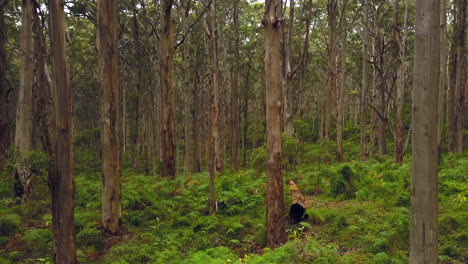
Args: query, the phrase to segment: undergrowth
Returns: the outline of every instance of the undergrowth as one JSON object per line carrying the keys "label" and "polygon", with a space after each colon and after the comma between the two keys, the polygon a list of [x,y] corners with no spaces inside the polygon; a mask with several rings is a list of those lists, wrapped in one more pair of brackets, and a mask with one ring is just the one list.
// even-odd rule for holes
{"label": "undergrowth", "polygon": [[[326,155],[320,160],[311,161],[326,145],[305,145],[300,149],[292,150],[286,161],[285,181],[293,179],[306,196],[308,221],[287,228],[289,242],[280,248],[270,249],[265,247],[265,187],[266,179],[263,162],[266,153],[263,146],[251,152],[251,169],[235,173],[227,172],[216,177],[216,200],[225,204],[215,215],[208,215],[208,174],[179,175],[175,180],[139,174],[126,169],[122,170],[122,197],[124,229],[119,236],[113,237],[103,233],[100,221],[101,193],[101,181],[99,173],[86,171],[75,176],[75,225],[79,263],[287,263],[408,263],[410,204],[410,161],[408,157],[403,165],[394,164],[389,157],[378,157],[365,162],[351,161],[340,164],[334,162]],[[51,263],[52,239],[50,210],[47,200],[35,202],[41,210],[16,204],[10,197],[7,184],[1,184],[0,192],[0,263]],[[440,238],[439,263],[468,263],[468,152],[463,155],[445,155],[441,163],[439,190],[440,194]],[[287,206],[292,202],[285,183],[285,197]],[[303,163],[298,167],[294,157],[301,157]],[[7,181],[9,174],[4,172],[0,182]]]}

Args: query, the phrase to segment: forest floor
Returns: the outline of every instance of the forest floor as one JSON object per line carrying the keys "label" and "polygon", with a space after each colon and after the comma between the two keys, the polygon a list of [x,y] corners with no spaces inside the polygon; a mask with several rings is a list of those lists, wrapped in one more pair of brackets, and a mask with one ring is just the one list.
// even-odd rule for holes
{"label": "forest floor", "polygon": [[[144,175],[123,169],[122,186],[122,196],[124,229],[119,236],[104,235],[100,224],[101,186],[100,174],[95,171],[82,172],[76,175],[76,200],[75,221],[79,263],[86,263],[308,263],[408,263],[410,164],[408,160],[402,165],[393,163],[389,158],[376,158],[365,162],[333,163],[329,165],[303,162],[304,166],[297,169],[285,163],[285,180],[293,179],[307,198],[309,220],[287,228],[289,242],[277,249],[265,248],[265,206],[264,202],[266,177],[262,167],[241,171],[237,173],[227,172],[216,177],[216,197],[227,205],[215,215],[207,215],[208,193],[208,173],[179,176],[174,180]],[[0,196],[0,263],[51,263],[52,240],[50,211],[46,184],[38,182],[35,199],[26,205],[16,205],[11,200],[8,187],[8,172],[1,175]],[[468,153],[459,156],[445,155],[441,164],[439,189],[440,193],[440,246],[439,263],[468,263]],[[287,184],[285,185],[286,204],[292,204]]]}

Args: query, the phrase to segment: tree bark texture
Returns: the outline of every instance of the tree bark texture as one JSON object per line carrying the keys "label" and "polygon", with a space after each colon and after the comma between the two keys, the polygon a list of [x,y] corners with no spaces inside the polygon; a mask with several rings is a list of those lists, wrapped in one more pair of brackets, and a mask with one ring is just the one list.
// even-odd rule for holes
{"label": "tree bark texture", "polygon": [[265,70],[266,92],[266,122],[268,158],[267,173],[267,246],[272,247],[278,246],[286,242],[286,238],[284,214],[284,198],[283,187],[282,164],[281,129],[281,90],[282,92],[281,81],[280,31],[282,25],[280,19],[282,16],[280,0],[270,0],[265,2],[265,15],[262,22],[265,28]]}
{"label": "tree bark texture", "polygon": [[288,31],[286,47],[284,62],[285,71],[285,75],[283,81],[283,130],[285,134],[289,136],[293,136],[294,131],[293,124],[293,94],[292,79],[293,75],[291,63],[292,41],[294,25],[294,18],[295,2],[294,0],[290,0],[289,12]]}
{"label": "tree bark texture", "polygon": [[346,24],[345,9],[345,5],[342,9],[341,20],[341,26],[339,58],[339,83],[337,91],[337,100],[336,123],[336,140],[337,162],[344,162],[343,136],[344,122],[344,103],[345,91],[346,63],[346,48],[347,34],[345,26]]}
{"label": "tree bark texture", "polygon": [[211,91],[210,95],[211,99],[211,109],[210,132],[209,153],[210,157],[209,158],[210,165],[209,166],[210,178],[209,191],[210,189],[209,200],[209,213],[211,214],[215,213],[215,188],[214,184],[215,178],[215,174],[219,167],[218,153],[219,149],[219,105],[218,66],[218,50],[217,35],[216,12],[216,0],[213,0],[211,5],[209,21],[211,30],[210,35],[212,53],[211,56],[212,61],[211,64]]}
{"label": "tree bark texture", "polygon": [[173,70],[174,48],[173,18],[172,11],[173,0],[160,0],[161,10],[161,44],[160,51],[162,60],[161,61],[161,76],[162,98],[163,102],[162,106],[163,122],[163,133],[162,137],[163,141],[163,162],[162,175],[175,178],[176,172],[176,146],[175,113],[175,94]]}
{"label": "tree bark texture", "polygon": [[247,163],[247,141],[248,119],[248,93],[250,85],[251,62],[251,60],[249,57],[248,64],[247,68],[248,67],[244,82],[243,111],[243,122],[244,120],[243,129],[243,137],[242,144],[243,158],[242,167],[246,169]]}
{"label": "tree bark texture", "polygon": [[401,36],[399,25],[398,20],[399,22],[399,4],[400,0],[395,0],[393,10],[393,39],[396,49],[396,65],[397,69],[396,74],[396,86],[397,92],[396,105],[397,109],[396,122],[396,127],[394,141],[394,161],[398,163],[403,163],[403,152],[405,131],[404,126],[404,105],[405,83],[405,40]]}
{"label": "tree bark texture", "polygon": [[377,72],[378,87],[376,87],[378,90],[378,109],[375,113],[378,115],[377,128],[377,132],[378,150],[380,156],[386,155],[386,99],[386,84],[384,68],[385,66],[385,47],[384,39],[380,32],[377,32],[376,37],[377,38],[376,43],[377,58],[376,59],[376,65],[378,65]]}
{"label": "tree bark texture", "polygon": [[231,127],[232,133],[231,156],[231,166],[234,172],[239,169],[238,155],[239,149],[239,131],[240,127],[239,114],[239,65],[240,61],[239,32],[239,0],[234,0],[234,16],[235,44],[234,50],[235,48],[234,76],[232,85],[231,100],[231,116],[232,122]]}
{"label": "tree bark texture", "polygon": [[367,156],[366,149],[366,140],[367,120],[367,116],[366,112],[367,106],[368,79],[368,0],[363,0],[363,25],[364,23],[363,30],[364,28],[362,39],[363,37],[363,45],[362,54],[363,58],[362,67],[362,83],[359,103],[360,111],[360,157],[361,161],[365,160]]}
{"label": "tree bark texture", "polygon": [[118,2],[114,0],[98,0],[97,13],[98,30],[97,39],[98,53],[100,69],[101,101],[101,133],[102,155],[102,221],[105,231],[114,234],[119,233],[122,223],[120,177],[120,142],[119,131],[120,123],[119,72],[118,62],[119,58],[118,37]]}
{"label": "tree bark texture", "polygon": [[328,56],[328,70],[326,106],[325,119],[325,139],[330,140],[331,138],[331,128],[333,103],[333,96],[336,91],[336,71],[337,67],[336,50],[336,26],[337,4],[337,0],[328,0],[327,5],[328,22],[329,30]]}
{"label": "tree bark texture", "polygon": [[466,49],[465,45],[466,41],[466,20],[467,0],[456,0],[456,26],[454,31],[455,37],[454,41],[456,53],[455,54],[456,57],[455,72],[454,76],[455,80],[451,89],[453,94],[452,97],[451,107],[452,117],[450,121],[451,130],[450,150],[455,153],[459,153],[463,152],[464,123],[465,115],[465,79],[466,75],[465,58]]}
{"label": "tree bark texture", "polygon": [[416,7],[415,64],[414,78],[412,116],[413,121],[412,146],[412,183],[411,192],[412,200],[411,209],[410,254],[409,258],[411,264],[425,264],[438,263],[438,193],[437,189],[438,177],[437,120],[438,89],[439,77],[440,53],[439,47],[440,43],[440,1],[434,0],[416,0]]}
{"label": "tree bark texture", "polygon": [[190,173],[195,171],[194,164],[194,144],[193,131],[194,133],[192,107],[193,102],[194,94],[192,90],[192,69],[190,61],[190,56],[191,58],[189,43],[190,45],[190,35],[188,22],[190,9],[191,0],[188,0],[185,5],[184,13],[182,17],[182,22],[183,30],[185,38],[183,46],[184,80],[184,89],[185,87],[184,96],[185,101],[184,108],[184,149],[185,147],[184,155],[184,173]]}
{"label": "tree bark texture", "polygon": [[15,146],[19,155],[15,168],[14,183],[15,181],[15,194],[17,198],[24,199],[28,199],[32,191],[32,175],[27,166],[23,158],[25,153],[32,150],[33,136],[33,101],[32,101],[34,77],[34,47],[33,24],[33,8],[35,8],[32,0],[23,0],[22,5],[21,46],[21,62],[20,83],[16,115]]}
{"label": "tree bark texture", "polygon": [[439,158],[441,157],[442,147],[442,137],[444,118],[445,92],[446,88],[447,60],[447,50],[446,45],[447,41],[446,34],[446,26],[447,22],[446,9],[446,0],[441,0],[440,17],[440,63],[439,91],[438,96],[439,101],[438,102],[438,142]]}
{"label": "tree bark texture", "polygon": [[10,125],[9,119],[8,98],[9,90],[7,86],[6,79],[6,55],[5,46],[6,38],[5,15],[5,7],[9,0],[0,0],[0,171],[2,171],[6,161],[6,157],[7,151],[10,145],[10,138],[9,131]]}
{"label": "tree bark texture", "polygon": [[74,187],[72,172],[72,163],[73,159],[72,152],[72,107],[70,82],[68,76],[68,69],[66,57],[65,40],[65,30],[66,26],[63,1],[55,0],[49,0],[50,22],[49,28],[51,39],[52,64],[53,74],[53,98],[56,123],[55,132],[55,170],[51,182],[52,204],[52,217],[55,243],[54,250],[54,263],[77,263],[74,224]]}

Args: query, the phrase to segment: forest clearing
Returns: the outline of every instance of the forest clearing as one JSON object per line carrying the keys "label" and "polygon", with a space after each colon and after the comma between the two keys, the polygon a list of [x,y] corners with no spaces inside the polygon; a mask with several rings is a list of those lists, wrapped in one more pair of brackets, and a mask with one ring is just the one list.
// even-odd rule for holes
{"label": "forest clearing", "polygon": [[210,263],[293,264],[298,263],[449,264],[468,264],[468,83],[467,0],[66,0],[0,0],[0,264],[23,263],[129,263],[193,264]]}

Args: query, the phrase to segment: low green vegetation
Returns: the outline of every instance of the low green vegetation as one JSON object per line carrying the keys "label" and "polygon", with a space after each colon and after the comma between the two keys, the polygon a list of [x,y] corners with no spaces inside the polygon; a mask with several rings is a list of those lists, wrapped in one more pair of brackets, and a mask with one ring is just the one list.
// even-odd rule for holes
{"label": "low green vegetation", "polygon": [[[265,248],[265,153],[264,146],[249,152],[249,168],[236,173],[228,172],[216,178],[216,199],[227,206],[220,206],[216,215],[207,215],[208,193],[208,174],[179,175],[175,180],[135,173],[128,169],[122,171],[122,195],[124,230],[120,235],[112,237],[103,233],[100,222],[101,192],[101,178],[97,170],[85,170],[75,176],[75,224],[79,263],[243,263],[408,263],[410,207],[410,162],[408,157],[403,165],[394,164],[390,157],[377,157],[362,163],[352,156],[348,157],[349,162],[339,164],[334,162],[330,144],[305,144],[285,138],[285,181],[293,178],[306,197],[308,221],[287,228],[289,242],[280,248],[274,249]],[[46,194],[39,195],[29,205],[19,205],[11,199],[8,182],[10,175],[7,168],[1,176],[0,195],[0,263],[51,263],[53,240],[51,229],[51,215]],[[440,193],[440,244],[439,257],[440,263],[468,263],[468,153],[456,156],[450,154],[442,156],[439,189]],[[37,190],[46,190],[46,182],[37,178]],[[285,183],[286,205],[291,203],[288,187]],[[350,152],[357,156],[356,146],[350,145]]]}

